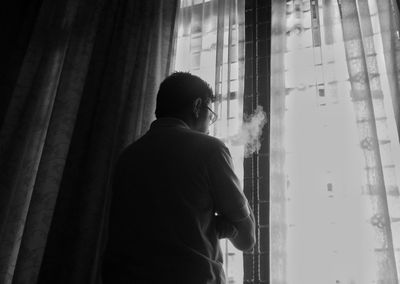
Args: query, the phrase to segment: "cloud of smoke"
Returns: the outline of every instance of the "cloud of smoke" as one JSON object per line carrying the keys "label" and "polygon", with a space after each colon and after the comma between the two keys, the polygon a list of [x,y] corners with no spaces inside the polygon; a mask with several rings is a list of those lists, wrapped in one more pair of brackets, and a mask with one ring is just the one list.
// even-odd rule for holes
{"label": "cloud of smoke", "polygon": [[237,136],[234,139],[233,144],[240,145],[244,145],[245,147],[244,153],[245,157],[248,157],[260,149],[261,145],[261,140],[262,130],[264,126],[267,122],[267,116],[262,107],[258,106],[252,115],[244,117],[244,121],[242,125],[241,129]]}

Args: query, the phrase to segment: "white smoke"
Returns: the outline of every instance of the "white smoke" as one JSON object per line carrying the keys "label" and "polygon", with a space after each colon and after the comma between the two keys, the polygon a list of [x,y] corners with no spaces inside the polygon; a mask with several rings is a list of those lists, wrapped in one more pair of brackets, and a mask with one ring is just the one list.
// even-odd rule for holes
{"label": "white smoke", "polygon": [[244,117],[244,121],[241,128],[239,132],[232,141],[232,144],[237,145],[245,145],[244,156],[248,157],[260,149],[261,145],[261,140],[262,130],[264,126],[267,122],[267,115],[263,110],[262,106],[259,106],[255,109],[253,114]]}

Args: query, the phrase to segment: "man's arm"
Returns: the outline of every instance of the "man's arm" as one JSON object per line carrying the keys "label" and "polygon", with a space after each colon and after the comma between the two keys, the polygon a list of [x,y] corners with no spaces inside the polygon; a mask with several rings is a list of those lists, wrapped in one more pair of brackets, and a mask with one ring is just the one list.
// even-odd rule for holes
{"label": "man's arm", "polygon": [[219,239],[228,238],[236,248],[242,251],[247,251],[252,249],[255,243],[255,228],[254,215],[250,209],[250,215],[241,220],[234,222],[229,221],[225,216],[219,215],[215,216],[216,222],[216,227]]}
{"label": "man's arm", "polygon": [[222,222],[223,226],[219,226],[217,222],[217,233],[218,231],[218,226],[223,229],[222,231],[229,231],[229,230],[224,230],[230,226],[237,230],[230,230],[231,236],[220,234],[220,239],[221,236],[229,238],[233,245],[240,250],[251,250],[255,243],[255,230],[254,217],[252,211],[248,206],[248,202],[241,189],[240,183],[234,171],[231,157],[228,148],[224,145],[220,144],[217,150],[209,156],[212,160],[210,174],[213,190],[213,194],[216,210],[221,217],[220,222]]}
{"label": "man's arm", "polygon": [[233,245],[239,250],[243,251],[247,251],[251,250],[254,246],[256,241],[255,230],[255,225],[254,216],[252,211],[249,207],[250,212],[249,216],[239,221],[233,222],[232,223],[235,228],[236,228],[237,232],[237,234],[231,238],[229,238]]}
{"label": "man's arm", "polygon": [[239,233],[238,232],[235,226],[224,216],[220,215],[216,215],[214,218],[215,220],[217,235],[219,239],[223,239],[227,238],[230,239],[235,237]]}

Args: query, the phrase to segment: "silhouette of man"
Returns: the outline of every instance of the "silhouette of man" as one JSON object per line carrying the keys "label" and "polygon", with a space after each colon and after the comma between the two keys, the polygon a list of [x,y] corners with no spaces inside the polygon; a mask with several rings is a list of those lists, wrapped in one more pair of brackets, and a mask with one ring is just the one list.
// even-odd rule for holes
{"label": "silhouette of man", "polygon": [[210,107],[214,99],[212,91],[208,84],[198,77],[185,72],[177,72],[167,77],[161,84],[157,95],[156,118],[146,134],[126,148],[119,157],[114,174],[107,247],[103,259],[103,283],[182,283],[186,284],[225,283],[219,239],[227,237],[238,250],[249,250],[254,246],[255,240],[254,218],[233,169],[230,153],[224,143],[208,134],[209,125],[217,119]]}

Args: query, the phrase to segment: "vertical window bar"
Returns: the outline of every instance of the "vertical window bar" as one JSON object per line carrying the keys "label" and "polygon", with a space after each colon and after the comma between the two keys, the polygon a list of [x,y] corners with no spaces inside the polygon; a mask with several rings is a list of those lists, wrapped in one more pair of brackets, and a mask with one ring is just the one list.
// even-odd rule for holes
{"label": "vertical window bar", "polygon": [[[218,116],[221,116],[219,112],[220,106],[222,106],[222,75],[223,53],[224,27],[224,0],[220,0],[218,3],[217,27],[217,33],[216,54],[216,58],[215,81],[215,94],[217,98],[215,105],[215,110]],[[217,135],[217,129],[218,128],[214,127],[214,135]]]}
{"label": "vertical window bar", "polygon": [[[190,20],[189,24],[190,24],[189,43],[189,54],[192,59],[192,42],[193,31],[192,33],[193,25],[193,1],[195,0],[191,0],[190,8]],[[193,67],[192,64],[192,60],[190,62],[190,69],[188,70],[192,71]]]}
{"label": "vertical window bar", "polygon": [[[260,230],[259,226],[260,222],[259,205],[259,189],[258,178],[259,174],[258,163],[258,155],[255,151],[253,154],[253,205],[256,227],[256,243],[254,247],[254,282],[258,284],[260,281]],[[257,80],[258,76],[257,67],[257,58],[258,60],[256,44],[257,46],[257,32],[258,28],[257,13],[257,0],[253,0],[252,6],[253,8],[253,46],[253,96],[252,100],[253,104],[252,112],[256,109],[258,104],[257,91]]]}
{"label": "vertical window bar", "polygon": [[[266,255],[265,246],[265,239],[261,240],[264,233],[265,227],[261,228],[260,220],[268,219],[269,213],[264,210],[269,210],[260,200],[261,195],[260,190],[268,190],[269,179],[265,178],[261,178],[260,167],[261,162],[265,163],[265,153],[262,158],[257,151],[245,160],[244,166],[245,178],[252,181],[245,183],[245,192],[253,209],[256,227],[256,243],[252,252],[245,253],[245,276],[244,283],[254,284],[269,283],[269,259]],[[252,58],[246,58],[246,64],[250,64],[250,66],[246,66],[246,70],[251,72],[251,74],[245,74],[245,84],[252,84],[251,88],[245,87],[251,89],[251,93],[246,93],[243,104],[246,116],[252,114],[261,102],[265,111],[269,111],[269,97],[261,100],[261,96],[269,96],[270,93],[259,87],[269,83],[264,81],[269,73],[269,57],[262,57],[262,51],[257,48],[257,46],[262,47],[257,41],[267,40],[266,35],[263,30],[265,27],[265,23],[259,23],[265,9],[263,9],[265,3],[255,0],[246,0],[246,17],[245,22],[247,27],[251,28],[251,38],[246,40],[252,51],[246,53]],[[262,133],[264,138],[262,143],[263,153],[268,150],[269,129],[265,128]],[[263,244],[264,252],[260,251]],[[263,172],[270,170],[263,168]],[[269,20],[268,27],[269,29],[271,24]],[[265,63],[268,67],[265,71]],[[270,10],[271,5],[268,5]],[[263,192],[263,195],[268,194]]]}
{"label": "vertical window bar", "polygon": [[232,1],[229,1],[228,12],[229,10],[228,27],[228,48],[227,53],[228,51],[227,60],[227,88],[227,128],[229,131],[230,115],[230,102],[231,98],[230,93],[230,89],[231,69],[231,58],[232,38]]}
{"label": "vertical window bar", "polygon": [[205,26],[204,28],[205,8],[205,0],[202,0],[202,9],[201,26],[201,33],[200,46],[200,50],[199,67],[201,71],[201,63],[203,52],[204,52],[203,47],[203,41]]}

